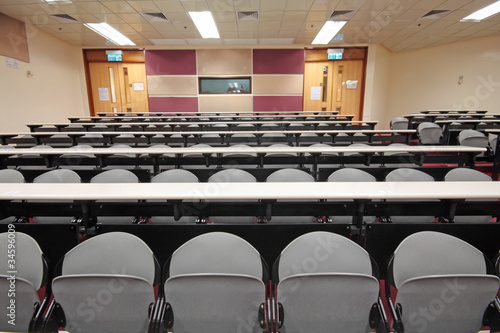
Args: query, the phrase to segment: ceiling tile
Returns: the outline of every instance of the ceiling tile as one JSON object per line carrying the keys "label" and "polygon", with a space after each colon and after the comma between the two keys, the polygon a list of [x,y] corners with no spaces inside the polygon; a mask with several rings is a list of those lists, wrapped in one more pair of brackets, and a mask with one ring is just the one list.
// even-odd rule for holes
{"label": "ceiling tile", "polygon": [[234,14],[234,5],[233,0],[210,0],[206,1],[208,2],[210,9],[213,12],[230,12]]}
{"label": "ceiling tile", "polygon": [[87,11],[87,12],[97,14],[112,13],[112,11],[100,3],[96,1],[90,1],[88,2],[79,2],[78,5],[80,7]]}
{"label": "ceiling tile", "polygon": [[238,1],[234,1],[234,6],[236,11],[245,11],[260,10],[260,5],[261,1],[259,0],[236,0]]}
{"label": "ceiling tile", "polygon": [[277,22],[281,22],[284,12],[261,12],[260,15],[260,19],[261,23],[262,21],[267,22],[265,21]]}
{"label": "ceiling tile", "polygon": [[311,7],[311,10],[316,11],[331,11],[335,10],[335,9],[341,1],[339,0],[316,0]]}
{"label": "ceiling tile", "polygon": [[136,13],[136,10],[125,1],[107,1],[102,3],[105,6],[113,12],[118,14],[121,13]]}
{"label": "ceiling tile", "polygon": [[263,0],[265,1],[261,1],[260,9],[265,12],[268,11],[272,12],[275,11],[285,11],[287,0],[277,0],[267,1]]}
{"label": "ceiling tile", "polygon": [[127,1],[130,6],[134,8],[137,12],[161,12],[160,8],[158,7],[154,1]]}
{"label": "ceiling tile", "polygon": [[180,12],[184,11],[184,8],[180,2],[181,1],[175,0],[155,0],[154,2],[163,13],[176,12]]}
{"label": "ceiling tile", "polygon": [[309,11],[314,1],[315,0],[288,0],[285,10],[288,11]]}
{"label": "ceiling tile", "polygon": [[124,21],[130,24],[132,23],[137,24],[144,24],[149,23],[144,18],[142,15],[135,13],[131,13],[127,14],[118,14],[119,17]]}
{"label": "ceiling tile", "polygon": [[209,11],[210,9],[206,0],[180,0],[181,3],[185,10],[189,12],[190,11]]}
{"label": "ceiling tile", "polygon": [[105,22],[109,24],[125,23],[118,15],[114,14],[94,14],[94,15],[100,23],[101,22]]}
{"label": "ceiling tile", "polygon": [[305,11],[286,11],[284,12],[283,21],[288,21],[295,22],[295,24],[303,22],[306,18],[307,16],[307,12]]}
{"label": "ceiling tile", "polygon": [[217,22],[221,22],[226,23],[231,22],[235,23],[236,21],[236,15],[234,11],[232,12],[214,12],[212,13],[215,21]]}

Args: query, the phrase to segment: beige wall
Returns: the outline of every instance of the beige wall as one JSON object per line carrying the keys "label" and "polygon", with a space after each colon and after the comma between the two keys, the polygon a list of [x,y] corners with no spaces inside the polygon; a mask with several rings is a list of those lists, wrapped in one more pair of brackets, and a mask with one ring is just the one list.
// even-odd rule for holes
{"label": "beige wall", "polygon": [[[367,121],[374,120],[378,120],[379,121],[385,117],[388,99],[388,92],[390,69],[391,60],[393,56],[392,52],[383,46],[378,44],[376,45],[370,45],[368,49],[366,75],[365,92],[365,96],[363,112],[363,120]],[[379,122],[376,128],[385,128],[383,122]]]}
{"label": "beige wall", "polygon": [[[86,87],[82,51],[80,47],[68,44],[32,27],[29,30],[28,41],[30,56],[30,63],[19,62],[19,69],[10,68],[6,66],[5,57],[0,56],[0,132],[24,132],[28,130],[25,123],[42,122],[68,122],[67,117],[73,115],[88,115],[89,111]],[[27,77],[27,71],[32,73],[31,77]]]}
{"label": "beige wall", "polygon": [[[500,113],[500,35],[449,44],[408,52],[396,54],[391,54],[383,60],[376,56],[375,70],[372,78],[367,78],[367,87],[371,84],[368,79],[373,81],[373,95],[365,101],[365,105],[371,103],[371,118],[379,120],[379,129],[388,128],[390,120],[394,117],[430,109],[452,108],[457,109],[486,109],[490,112]],[[386,97],[384,103],[383,88],[377,88],[378,84],[385,84],[386,88]],[[460,75],[464,76],[463,83],[458,85]],[[382,50],[377,46],[376,53]],[[376,93],[382,89],[382,93]],[[390,63],[386,64],[388,58]]]}

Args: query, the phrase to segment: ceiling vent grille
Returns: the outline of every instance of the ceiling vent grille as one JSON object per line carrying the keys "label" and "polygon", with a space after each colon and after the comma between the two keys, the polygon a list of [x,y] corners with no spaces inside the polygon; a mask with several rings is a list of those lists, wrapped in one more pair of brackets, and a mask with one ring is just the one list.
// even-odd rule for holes
{"label": "ceiling vent grille", "polygon": [[147,20],[147,21],[152,23],[163,22],[169,22],[168,18],[161,12],[144,12],[140,14]]}
{"label": "ceiling vent grille", "polygon": [[451,13],[451,10],[432,10],[430,11],[421,17],[421,19],[439,19]]}
{"label": "ceiling vent grille", "polygon": [[67,14],[55,14],[49,16],[61,23],[80,23],[78,20],[71,16]]}
{"label": "ceiling vent grille", "polygon": [[350,19],[354,14],[354,10],[341,10],[337,11],[334,11],[328,20],[329,21],[346,21]]}
{"label": "ceiling vent grille", "polygon": [[238,21],[255,21],[259,20],[259,12],[257,11],[241,11],[237,12],[237,17]]}

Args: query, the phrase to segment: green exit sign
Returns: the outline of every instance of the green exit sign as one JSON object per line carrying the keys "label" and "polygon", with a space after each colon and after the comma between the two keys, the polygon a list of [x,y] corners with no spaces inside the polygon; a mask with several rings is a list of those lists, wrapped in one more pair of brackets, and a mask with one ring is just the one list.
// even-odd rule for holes
{"label": "green exit sign", "polygon": [[339,53],[341,52],[337,53],[328,53],[328,60],[341,60],[343,56],[343,53]]}
{"label": "green exit sign", "polygon": [[108,61],[122,61],[122,54],[107,54]]}

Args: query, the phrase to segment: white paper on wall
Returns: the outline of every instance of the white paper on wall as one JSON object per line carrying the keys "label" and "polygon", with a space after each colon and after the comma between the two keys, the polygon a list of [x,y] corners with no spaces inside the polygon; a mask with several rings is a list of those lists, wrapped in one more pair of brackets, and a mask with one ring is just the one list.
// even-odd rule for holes
{"label": "white paper on wall", "polygon": [[103,88],[98,88],[99,96],[99,100],[102,101],[109,101],[109,89],[105,87]]}
{"label": "white paper on wall", "polygon": [[358,83],[358,81],[356,80],[350,80],[346,81],[346,88],[349,89],[357,89]]}
{"label": "white paper on wall", "polygon": [[311,87],[311,100],[321,100],[321,87]]}

